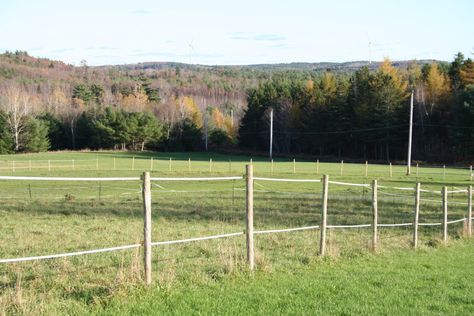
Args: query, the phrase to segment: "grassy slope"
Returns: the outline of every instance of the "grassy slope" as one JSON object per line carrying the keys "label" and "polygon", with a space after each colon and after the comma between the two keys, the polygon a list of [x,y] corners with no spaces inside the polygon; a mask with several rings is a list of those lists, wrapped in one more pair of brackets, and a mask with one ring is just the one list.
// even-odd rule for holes
{"label": "grassy slope", "polygon": [[392,315],[437,314],[466,315],[471,314],[474,309],[474,262],[471,257],[474,250],[474,241],[457,242],[455,246],[416,252],[402,251],[388,255],[376,256],[369,255],[353,260],[343,260],[336,262],[329,260],[313,263],[303,268],[270,274],[259,272],[253,277],[234,278],[211,284],[182,286],[168,290],[153,287],[151,291],[138,291],[130,297],[116,299],[108,306],[96,313],[109,315],[128,314],[178,314],[182,315],[197,314],[231,315],[270,314],[300,315],[305,314],[332,314],[347,315],[351,314]]}

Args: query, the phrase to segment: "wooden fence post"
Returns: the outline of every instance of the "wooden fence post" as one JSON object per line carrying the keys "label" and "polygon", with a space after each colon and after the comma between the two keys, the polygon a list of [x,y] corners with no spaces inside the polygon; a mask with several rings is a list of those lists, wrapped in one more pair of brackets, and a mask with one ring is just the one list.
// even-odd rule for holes
{"label": "wooden fence post", "polygon": [[414,218],[413,227],[413,247],[416,249],[418,245],[418,226],[419,222],[420,202],[421,183],[416,183],[415,196]]}
{"label": "wooden fence post", "polygon": [[472,185],[469,185],[468,190],[468,214],[467,221],[468,219],[467,232],[469,237],[473,236],[472,235],[472,219],[473,221],[472,214],[472,201],[473,189]]}
{"label": "wooden fence post", "polygon": [[442,189],[442,198],[443,216],[443,220],[442,224],[443,228],[443,242],[446,244],[448,240],[448,203],[447,205],[448,199],[448,191],[446,186],[445,185]]}
{"label": "wooden fence post", "polygon": [[368,175],[368,161],[366,161],[365,164],[365,177],[369,176]]}
{"label": "wooden fence post", "polygon": [[250,271],[254,269],[254,251],[253,228],[253,166],[249,164],[250,165],[246,165],[246,226],[247,258]]}
{"label": "wooden fence post", "polygon": [[393,174],[392,165],[391,161],[389,164],[389,168],[390,178],[392,178]]}
{"label": "wooden fence post", "polygon": [[317,160],[316,163],[316,174],[319,174],[319,160]]}
{"label": "wooden fence post", "polygon": [[153,157],[151,157],[150,160],[150,171],[153,171]]}
{"label": "wooden fence post", "polygon": [[342,159],[341,161],[340,170],[340,174],[342,177],[343,173],[343,165],[344,163]]}
{"label": "wooden fence post", "polygon": [[322,195],[322,209],[321,213],[320,234],[319,256],[324,256],[326,252],[326,243],[327,215],[328,193],[328,182],[329,176],[327,175],[323,175],[322,182],[323,182]]}
{"label": "wooden fence post", "polygon": [[378,236],[378,210],[377,189],[377,180],[373,180],[372,183],[372,210],[373,214],[372,233],[372,249],[374,252],[377,250]]}
{"label": "wooden fence post", "polygon": [[152,272],[151,265],[152,261],[151,238],[152,231],[151,206],[151,195],[150,172],[144,172],[142,177],[143,183],[142,188],[144,211],[144,260],[145,282],[146,285],[150,285],[152,281]]}
{"label": "wooden fence post", "polygon": [[296,173],[296,161],[297,160],[293,159],[293,173]]}

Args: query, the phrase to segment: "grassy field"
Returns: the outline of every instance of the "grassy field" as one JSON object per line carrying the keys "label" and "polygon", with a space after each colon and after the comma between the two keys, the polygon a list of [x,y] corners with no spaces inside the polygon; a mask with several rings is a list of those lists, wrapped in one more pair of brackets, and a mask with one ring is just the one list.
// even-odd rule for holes
{"label": "grassy field", "polygon": [[[449,225],[450,247],[440,246],[441,226],[420,227],[421,249],[415,253],[410,249],[411,227],[380,228],[380,256],[370,255],[370,229],[336,229],[328,231],[328,249],[330,260],[317,257],[319,230],[256,236],[256,274],[250,276],[245,265],[245,239],[241,236],[226,239],[153,247],[153,265],[154,283],[151,289],[144,289],[142,283],[142,261],[140,250],[132,250],[44,261],[0,265],[0,314],[73,314],[104,313],[115,314],[160,313],[183,314],[192,312],[218,314],[263,313],[279,310],[284,314],[353,313],[445,313],[462,314],[472,308],[473,302],[465,293],[472,292],[472,264],[467,257],[474,248],[472,241],[457,241],[463,234],[463,223]],[[139,243],[142,239],[142,207],[140,182],[48,182],[0,180],[0,258],[32,256]],[[139,176],[142,171],[153,169],[152,176],[242,175],[250,157],[186,153],[63,152],[0,157],[0,175],[90,177]],[[160,241],[243,231],[245,224],[244,180],[224,182],[179,182],[161,181],[152,183],[153,221],[153,241]],[[468,168],[421,168],[410,177],[405,176],[405,166],[393,166],[391,177],[389,165],[369,165],[367,178],[364,164],[344,164],[341,172],[341,164],[309,161],[275,160],[272,168],[268,159],[252,157],[256,176],[317,179],[328,173],[331,180],[368,184],[374,178],[387,187],[413,187],[417,180],[426,189],[439,191],[444,184],[451,190],[463,189],[472,184]],[[321,183],[255,182],[255,229],[285,228],[320,224]],[[370,193],[369,188],[329,185],[328,224],[365,224],[371,222]],[[379,223],[411,222],[413,217],[413,192],[385,188],[379,190]],[[420,222],[441,222],[441,194],[427,192],[422,194]],[[466,217],[466,194],[449,194],[449,220]],[[361,304],[361,300],[372,300],[381,304]],[[449,288],[448,297],[438,299]],[[426,297],[429,292],[435,299]]]}

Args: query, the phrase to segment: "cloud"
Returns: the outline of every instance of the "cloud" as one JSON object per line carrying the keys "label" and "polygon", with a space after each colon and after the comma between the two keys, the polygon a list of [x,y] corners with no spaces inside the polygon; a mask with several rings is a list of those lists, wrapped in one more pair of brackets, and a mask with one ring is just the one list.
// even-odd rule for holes
{"label": "cloud", "polygon": [[285,41],[286,37],[282,35],[274,33],[264,33],[258,34],[250,32],[234,32],[236,33],[231,33],[229,34],[229,38],[233,40],[241,40],[260,41]]}

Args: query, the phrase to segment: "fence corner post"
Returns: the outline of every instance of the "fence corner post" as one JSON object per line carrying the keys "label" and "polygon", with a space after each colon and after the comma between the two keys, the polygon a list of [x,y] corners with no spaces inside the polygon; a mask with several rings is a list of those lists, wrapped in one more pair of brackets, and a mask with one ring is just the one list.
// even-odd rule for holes
{"label": "fence corner post", "polygon": [[144,211],[144,262],[145,280],[145,284],[149,286],[152,282],[152,271],[151,267],[152,261],[151,238],[152,232],[151,205],[151,193],[150,172],[144,172],[142,177],[143,183],[142,188]]}
{"label": "fence corner post", "polygon": [[372,249],[374,252],[377,251],[378,243],[378,208],[377,191],[378,187],[377,184],[377,180],[372,180],[372,210],[373,214],[372,233]]}
{"label": "fence corner post", "polygon": [[254,270],[254,250],[253,227],[253,166],[249,163],[246,167],[246,232],[247,254],[247,259],[250,270]]}
{"label": "fence corner post", "polygon": [[319,255],[321,256],[325,256],[326,252],[326,239],[327,219],[327,215],[328,193],[328,186],[329,176],[327,175],[323,175],[322,181],[323,185],[322,190],[322,208],[321,215],[320,232],[320,236]]}
{"label": "fence corner post", "polygon": [[416,249],[418,245],[418,227],[419,221],[420,203],[420,199],[421,185],[418,181],[418,183],[416,183],[415,196],[414,218],[413,227],[413,247]]}

